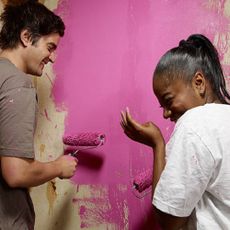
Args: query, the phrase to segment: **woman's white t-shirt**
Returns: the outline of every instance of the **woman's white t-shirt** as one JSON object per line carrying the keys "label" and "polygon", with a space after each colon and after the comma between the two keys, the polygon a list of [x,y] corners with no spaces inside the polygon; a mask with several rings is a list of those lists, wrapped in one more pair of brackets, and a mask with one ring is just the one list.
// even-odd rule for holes
{"label": "woman's white t-shirt", "polygon": [[191,221],[189,222],[191,229],[203,229],[207,230],[230,229],[230,106],[221,104],[205,104],[207,105],[197,107],[187,111],[177,122],[171,137],[166,147],[166,164],[159,181],[156,187],[153,199],[153,203],[159,210],[172,215],[181,217],[192,216]]}

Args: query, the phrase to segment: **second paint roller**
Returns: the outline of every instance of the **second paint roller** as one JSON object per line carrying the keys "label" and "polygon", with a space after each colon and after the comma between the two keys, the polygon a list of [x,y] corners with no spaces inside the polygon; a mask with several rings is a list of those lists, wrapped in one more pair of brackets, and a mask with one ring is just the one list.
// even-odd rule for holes
{"label": "second paint roller", "polygon": [[149,170],[144,171],[139,174],[134,178],[133,183],[134,188],[140,192],[140,193],[149,188],[152,184],[152,179],[153,173],[152,175],[152,170],[148,169]]}
{"label": "second paint roller", "polygon": [[79,133],[72,135],[65,135],[63,138],[63,143],[66,145],[78,147],[78,149],[73,153],[70,155],[76,156],[76,153],[81,150],[84,150],[98,147],[104,144],[105,142],[105,134],[98,132],[81,132],[83,133]]}

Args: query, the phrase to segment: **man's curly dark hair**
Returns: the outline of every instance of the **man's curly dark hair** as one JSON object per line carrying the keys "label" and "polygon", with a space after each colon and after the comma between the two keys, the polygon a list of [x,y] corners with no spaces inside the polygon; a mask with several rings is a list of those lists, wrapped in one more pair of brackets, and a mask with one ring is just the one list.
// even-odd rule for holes
{"label": "man's curly dark hair", "polygon": [[56,15],[42,4],[36,1],[28,0],[20,4],[7,4],[5,7],[0,19],[2,23],[2,28],[0,32],[0,47],[2,50],[7,49],[12,49],[17,47],[20,42],[20,35],[23,30],[28,30],[32,43],[35,44],[41,36],[48,35],[54,33],[58,33],[62,37],[64,34],[65,26],[61,18],[57,15]]}

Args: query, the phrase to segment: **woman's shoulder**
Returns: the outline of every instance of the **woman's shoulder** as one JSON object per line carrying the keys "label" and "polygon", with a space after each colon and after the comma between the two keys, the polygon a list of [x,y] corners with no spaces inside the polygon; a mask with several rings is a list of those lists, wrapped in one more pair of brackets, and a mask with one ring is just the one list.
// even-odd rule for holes
{"label": "woman's shoulder", "polygon": [[[215,116],[217,116],[220,118],[225,115],[226,114],[230,113],[230,105],[228,104],[209,103],[206,104],[201,106],[199,106],[195,107],[185,112],[182,116],[180,120],[187,120],[197,118],[199,118],[199,120],[207,119],[211,119]],[[219,117],[220,115],[221,117]],[[230,117],[229,118],[230,120]]]}
{"label": "woman's shoulder", "polygon": [[230,130],[230,105],[226,104],[208,103],[210,104],[204,104],[206,105],[196,107],[189,110],[184,113],[177,122],[175,128],[183,127],[190,130],[203,130],[207,131],[214,128],[217,129],[222,126],[228,127]]}

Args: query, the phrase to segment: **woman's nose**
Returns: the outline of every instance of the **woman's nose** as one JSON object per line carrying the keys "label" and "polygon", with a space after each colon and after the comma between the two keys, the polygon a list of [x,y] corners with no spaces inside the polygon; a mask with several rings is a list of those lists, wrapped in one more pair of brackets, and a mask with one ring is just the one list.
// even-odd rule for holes
{"label": "woman's nose", "polygon": [[163,117],[166,119],[170,118],[171,114],[172,114],[171,110],[170,110],[166,108],[164,108],[163,111]]}

